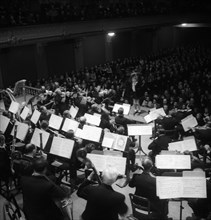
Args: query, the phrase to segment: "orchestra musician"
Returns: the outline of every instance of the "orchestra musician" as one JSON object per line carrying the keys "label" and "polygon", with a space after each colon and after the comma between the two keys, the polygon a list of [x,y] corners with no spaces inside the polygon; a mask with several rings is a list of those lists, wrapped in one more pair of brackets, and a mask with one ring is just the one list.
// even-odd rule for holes
{"label": "orchestra musician", "polygon": [[34,220],[45,220],[49,219],[54,220],[64,220],[64,217],[61,211],[56,204],[55,201],[60,201],[66,198],[67,196],[66,192],[52,181],[50,178],[46,176],[47,166],[47,161],[41,157],[34,160],[34,173],[30,176],[23,176],[21,180],[21,186],[23,194],[23,209],[27,219]]}
{"label": "orchestra musician", "polygon": [[129,183],[130,188],[131,187],[135,187],[135,195],[141,196],[146,198],[149,199],[151,207],[153,214],[154,217],[155,215],[155,219],[160,220],[169,219],[167,218],[168,210],[168,202],[165,200],[160,200],[158,196],[156,194],[156,178],[151,172],[152,167],[153,169],[153,163],[151,159],[147,157],[145,157],[142,162],[143,169],[144,169],[142,173],[140,174],[134,173]]}
{"label": "orchestra musician", "polygon": [[118,174],[117,170],[115,168],[107,167],[102,173],[102,184],[97,185],[93,185],[92,179],[95,173],[91,173],[88,177],[79,187],[77,194],[79,197],[84,198],[87,202],[84,212],[82,214],[82,219],[85,220],[119,220],[119,215],[122,216],[127,213],[128,208],[125,202],[125,197],[122,193],[117,192],[112,188],[112,184],[117,180]]}
{"label": "orchestra musician", "polygon": [[5,140],[5,136],[2,134],[0,134],[0,182],[1,180],[5,181],[7,186],[9,187],[9,184],[10,178],[12,175],[11,162],[10,157],[10,153],[6,147]]}

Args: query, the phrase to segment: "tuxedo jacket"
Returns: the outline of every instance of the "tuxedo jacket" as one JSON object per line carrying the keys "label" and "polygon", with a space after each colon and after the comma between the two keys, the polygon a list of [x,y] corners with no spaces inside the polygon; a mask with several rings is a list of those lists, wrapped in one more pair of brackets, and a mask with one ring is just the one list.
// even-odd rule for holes
{"label": "tuxedo jacket", "polygon": [[52,181],[43,176],[32,176],[28,177],[26,176],[21,178],[21,183],[23,195],[23,209],[27,219],[32,220],[62,220],[63,216],[60,210],[57,206],[55,202],[64,199],[66,195],[64,191]]}
{"label": "tuxedo jacket", "polygon": [[87,202],[85,210],[82,215],[83,220],[118,220],[118,214],[122,215],[126,213],[127,211],[127,206],[125,203],[125,197],[124,195],[113,190],[114,189],[110,186],[105,184],[97,185],[98,186],[91,185],[91,181],[86,180],[86,181],[82,183],[78,190],[77,195],[87,200]]}
{"label": "tuxedo jacket", "polygon": [[151,205],[151,209],[155,212],[165,214],[163,215],[167,214],[168,210],[168,209],[166,206],[166,201],[164,200],[160,200],[158,196],[156,194],[156,178],[151,176],[150,174],[144,171],[143,173],[139,174],[134,174],[133,177],[129,183],[130,188],[131,187],[135,187],[136,188],[135,193],[135,195],[141,196],[149,199]]}

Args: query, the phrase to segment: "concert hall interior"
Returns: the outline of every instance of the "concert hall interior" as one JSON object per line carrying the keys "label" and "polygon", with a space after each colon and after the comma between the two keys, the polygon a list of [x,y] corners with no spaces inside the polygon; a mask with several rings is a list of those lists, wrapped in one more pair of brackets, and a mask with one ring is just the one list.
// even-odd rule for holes
{"label": "concert hall interior", "polygon": [[0,0],[0,220],[171,220],[211,220],[211,1],[205,0],[73,0]]}

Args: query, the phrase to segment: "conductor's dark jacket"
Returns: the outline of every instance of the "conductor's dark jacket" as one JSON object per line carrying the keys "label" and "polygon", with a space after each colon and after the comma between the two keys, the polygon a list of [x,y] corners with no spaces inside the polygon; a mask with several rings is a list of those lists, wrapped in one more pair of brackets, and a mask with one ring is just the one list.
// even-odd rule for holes
{"label": "conductor's dark jacket", "polygon": [[85,210],[82,215],[83,220],[118,220],[118,214],[122,215],[126,213],[127,211],[127,206],[125,203],[125,197],[124,195],[113,190],[111,186],[104,184],[99,185],[95,186],[90,184],[92,182],[87,180],[86,181],[82,183],[78,190],[77,195],[87,200],[87,204]]}
{"label": "conductor's dark jacket", "polygon": [[43,176],[31,176],[29,177],[22,177],[21,183],[23,194],[23,209],[27,219],[32,220],[62,220],[63,218],[62,214],[60,210],[56,205],[55,201],[60,201],[65,198],[65,192],[58,186],[52,181]]}

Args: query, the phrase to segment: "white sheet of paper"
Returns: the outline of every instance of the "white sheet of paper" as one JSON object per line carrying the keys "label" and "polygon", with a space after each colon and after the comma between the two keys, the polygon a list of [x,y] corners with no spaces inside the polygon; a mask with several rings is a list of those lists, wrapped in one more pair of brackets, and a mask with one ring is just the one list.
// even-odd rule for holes
{"label": "white sheet of paper", "polygon": [[43,147],[44,149],[46,145],[50,135],[49,133],[43,130],[36,128],[35,129],[30,143],[34,144],[36,146],[41,147],[40,144],[40,133],[42,133],[42,137]]}
{"label": "white sheet of paper", "polygon": [[115,103],[112,111],[117,113],[119,108],[122,107],[124,111],[123,112],[124,115],[128,115],[130,111],[130,107],[132,107],[130,105],[126,104],[123,103],[123,105],[119,104],[117,104]]}
{"label": "white sheet of paper", "polygon": [[192,138],[181,141],[169,143],[169,148],[168,146],[169,151],[178,151],[182,153],[187,150],[190,151],[196,151],[197,149],[196,143],[194,137]]}
{"label": "white sheet of paper", "polygon": [[127,125],[128,129],[128,135],[152,135],[152,126],[150,125],[141,125],[137,124],[131,125],[129,124]]}
{"label": "white sheet of paper", "polygon": [[78,112],[79,109],[76,105],[75,107],[72,105],[69,111],[70,115],[74,118],[75,118]]}
{"label": "white sheet of paper", "polygon": [[74,141],[69,139],[58,137],[54,137],[52,143],[50,151],[50,153],[55,155],[69,159],[71,158],[72,153],[74,145]]}
{"label": "white sheet of paper", "polygon": [[105,156],[107,157],[106,160],[106,167],[108,167],[108,166],[116,168],[116,169],[118,172],[118,173],[123,175],[125,174],[126,166],[126,159],[125,157],[113,156]]}
{"label": "white sheet of paper", "polygon": [[206,182],[206,178],[200,177],[183,177],[183,192],[182,197],[187,198],[207,198]]}
{"label": "white sheet of paper", "polygon": [[193,115],[190,115],[188,116],[182,120],[181,119],[181,123],[185,132],[189,130],[189,129],[194,127],[198,125],[198,123],[196,119]]}
{"label": "white sheet of paper", "polygon": [[155,159],[155,163],[157,168],[162,169],[191,169],[191,162],[190,155],[157,155]]}
{"label": "white sheet of paper", "polygon": [[75,132],[77,129],[79,124],[80,123],[72,119],[66,118],[63,125],[62,130],[66,132],[71,129]]}
{"label": "white sheet of paper", "polygon": [[181,177],[171,177],[157,176],[156,179],[156,192],[157,196],[161,199],[178,198],[182,197],[183,184],[182,181]]}
{"label": "white sheet of paper", "polygon": [[63,118],[57,115],[53,114],[51,114],[49,121],[49,127],[50,127],[54,129],[59,130],[60,129]]}
{"label": "white sheet of paper", "polygon": [[113,148],[113,149],[121,151],[124,151],[127,143],[128,136],[122,135],[117,135],[117,136],[114,141]]}
{"label": "white sheet of paper", "polygon": [[118,157],[114,156],[103,155],[95,154],[87,154],[87,158],[89,158],[94,165],[98,171],[102,172],[105,168],[109,166],[114,167],[116,168],[119,174],[125,174],[126,164],[126,158],[117,156]]}
{"label": "white sheet of paper", "polygon": [[30,110],[26,105],[20,115],[20,116],[24,121],[28,115],[30,111]]}
{"label": "white sheet of paper", "polygon": [[57,167],[59,167],[63,164],[60,162],[55,160],[55,161],[52,162],[51,165]]}
{"label": "white sheet of paper", "polygon": [[17,102],[12,101],[10,107],[9,106],[9,111],[14,114],[16,114],[18,111],[20,106],[21,105]]}
{"label": "white sheet of paper", "polygon": [[114,139],[112,138],[106,137],[104,136],[102,143],[102,145],[103,147],[112,148],[114,141]]}
{"label": "white sheet of paper", "polygon": [[166,177],[162,176],[160,177],[156,177],[156,190],[157,194],[160,198],[160,199],[181,198],[205,198],[207,197],[206,188],[206,178],[202,177]]}
{"label": "white sheet of paper", "polygon": [[84,117],[86,118],[86,122],[89,124],[90,124],[94,125],[99,126],[100,122],[101,122],[101,118],[98,117],[90,114],[85,113]]}
{"label": "white sheet of paper", "polygon": [[16,138],[22,141],[24,141],[29,129],[29,126],[27,124],[16,121],[16,122],[11,132],[11,135],[14,136],[15,125],[17,125],[17,133]]}
{"label": "white sheet of paper", "polygon": [[182,174],[183,177],[204,177],[205,179],[206,175],[205,172],[202,170],[192,170],[190,171],[183,171]]}
{"label": "white sheet of paper", "polygon": [[76,128],[75,135],[74,133],[75,137],[82,138],[83,140],[84,133],[83,135],[83,130],[79,128],[77,130]]}
{"label": "white sheet of paper", "polygon": [[150,113],[144,117],[144,118],[147,124],[148,123],[152,121],[155,120],[159,117],[162,116],[166,116],[166,114],[163,108],[158,108],[160,109],[157,109],[150,111]]}
{"label": "white sheet of paper", "polygon": [[36,125],[40,117],[41,113],[37,110],[35,109],[30,120],[32,121],[30,122],[32,122]]}
{"label": "white sheet of paper", "polygon": [[0,109],[5,110],[5,106],[4,101],[0,101]]}
{"label": "white sheet of paper", "polygon": [[99,142],[101,137],[102,132],[102,128],[97,127],[93,126],[85,125],[83,127],[83,137],[81,138],[88,140],[96,142]]}
{"label": "white sheet of paper", "polygon": [[6,130],[10,121],[10,119],[2,115],[0,115],[0,131],[4,133],[5,133]]}
{"label": "white sheet of paper", "polygon": [[105,169],[106,165],[106,156],[98,154],[87,154],[87,158],[89,158],[94,165],[97,170],[97,171],[101,172]]}
{"label": "white sheet of paper", "polygon": [[96,113],[92,114],[97,117],[101,118],[101,114]]}
{"label": "white sheet of paper", "polygon": [[148,123],[152,121],[153,121],[153,119],[149,113],[148,115],[144,116],[144,121],[145,119],[146,123]]}

